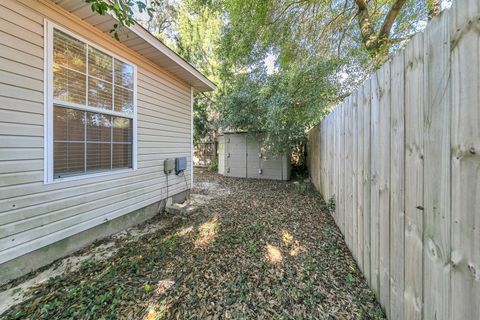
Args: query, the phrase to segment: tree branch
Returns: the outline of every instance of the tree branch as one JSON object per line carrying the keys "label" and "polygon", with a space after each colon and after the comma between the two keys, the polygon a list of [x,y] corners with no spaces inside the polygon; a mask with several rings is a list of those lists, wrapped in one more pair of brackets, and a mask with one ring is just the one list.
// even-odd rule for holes
{"label": "tree branch", "polygon": [[301,3],[305,1],[306,0],[301,0],[299,1],[295,1],[288,4],[278,15],[273,21],[268,24],[272,25],[276,24],[279,19],[286,13],[289,8],[296,5]]}
{"label": "tree branch", "polygon": [[427,0],[428,16],[428,20],[430,20],[434,17],[439,15],[441,11],[441,5],[440,0]]}
{"label": "tree branch", "polygon": [[370,20],[370,16],[368,10],[368,6],[365,0],[355,0],[356,5],[357,3],[358,10],[359,24],[361,33],[365,46],[369,49],[374,48],[376,40],[375,32]]}
{"label": "tree branch", "polygon": [[406,0],[397,0],[393,5],[388,13],[380,30],[378,35],[378,39],[382,41],[384,38],[388,38],[392,27],[398,15],[399,15],[402,8],[406,2]]}

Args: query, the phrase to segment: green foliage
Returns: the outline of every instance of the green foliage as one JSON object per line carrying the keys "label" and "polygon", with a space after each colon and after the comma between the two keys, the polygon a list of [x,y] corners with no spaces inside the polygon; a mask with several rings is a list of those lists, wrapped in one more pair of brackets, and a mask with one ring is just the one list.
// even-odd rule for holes
{"label": "green foliage", "polygon": [[96,266],[96,262],[95,261],[91,259],[87,259],[87,260],[81,262],[80,269],[82,270],[86,270],[94,268]]}
{"label": "green foliage", "polygon": [[120,37],[119,33],[122,26],[130,26],[135,23],[134,15],[136,10],[140,13],[146,12],[148,15],[153,16],[154,8],[160,1],[150,1],[148,6],[146,0],[140,1],[142,0],[84,0],[91,5],[91,10],[101,15],[104,15],[111,12],[118,22],[112,26],[111,32],[118,41]]}
{"label": "green foliage", "polygon": [[352,286],[355,282],[355,280],[352,274],[350,273],[345,277],[345,281],[348,286]]}
{"label": "green foliage", "polygon": [[[198,5],[195,1],[184,0],[185,1],[166,0],[157,6],[148,24],[149,31],[153,32],[171,48],[194,66],[216,84],[221,81],[220,72],[220,61],[218,55],[218,44],[221,34],[224,21],[219,12],[202,5]],[[217,99],[217,92],[195,93],[193,110],[194,114],[194,144],[217,130],[215,107]]]}
{"label": "green foliage", "polygon": [[12,291],[12,296],[22,291],[22,288],[20,287],[16,287],[18,288],[14,288]]}
{"label": "green foliage", "polygon": [[[273,48],[279,55],[279,61],[282,66],[287,66],[293,61],[323,55],[336,55],[342,58],[356,56],[360,58],[365,58],[365,48],[361,35],[358,20],[358,6],[352,1],[305,1],[271,0],[258,1],[246,0],[220,0],[214,1],[216,8],[220,4],[228,15],[229,23],[222,41],[225,57],[233,63],[240,61],[244,64],[252,63],[252,56],[261,55]],[[395,1],[389,0],[376,1],[369,10],[371,26],[376,30],[380,28],[387,13]],[[425,2],[409,1],[402,12],[402,16],[407,13],[411,16],[410,22],[426,18]],[[412,32],[413,27],[401,23],[396,25],[392,35]]]}
{"label": "green foliage", "polygon": [[328,200],[323,206],[323,208],[327,213],[332,214],[335,210],[335,197],[333,196],[328,199]]}
{"label": "green foliage", "polygon": [[145,284],[143,287],[144,292],[148,294],[149,293],[153,291],[154,289],[154,287],[150,284]]}
{"label": "green foliage", "polygon": [[297,181],[293,183],[295,184],[297,190],[299,193],[304,195],[312,189],[312,185],[309,183],[311,182]]}
{"label": "green foliage", "polygon": [[332,80],[332,76],[339,64],[337,60],[319,60],[293,65],[287,69],[282,69],[268,76],[264,68],[258,68],[248,73],[240,73],[232,78],[219,98],[219,103],[222,126],[226,128],[264,133],[264,141],[267,153],[275,155],[289,150],[297,145],[306,141],[306,130],[320,120],[329,110],[329,106],[336,101],[337,95],[336,83]]}
{"label": "green foliage", "polygon": [[247,243],[247,249],[249,253],[249,254],[254,255],[258,253],[260,251],[255,241],[251,240],[248,240]]}
{"label": "green foliage", "polygon": [[194,137],[194,143],[196,144],[201,140],[206,137],[211,128],[211,123],[209,120],[209,105],[207,100],[200,97],[194,100],[193,114],[194,134],[193,139]]}
{"label": "green foliage", "polygon": [[[391,53],[404,45],[411,35],[422,29],[439,1],[435,0],[407,1],[386,32],[382,33],[392,9],[399,0],[366,1],[366,9],[362,11],[358,2],[351,0],[308,1],[268,0],[259,1],[251,0],[84,0],[91,4],[92,10],[101,14],[112,12],[119,22],[113,26],[112,31],[117,39],[122,26],[130,26],[136,13],[145,13],[149,16],[148,28],[170,47],[218,85],[218,90],[212,93],[197,93],[194,97],[194,142],[220,129],[246,130],[265,134],[267,153],[277,154],[301,145],[306,139],[305,131],[329,112],[331,107],[361,83],[372,70],[382,64]],[[265,57],[274,57],[276,71],[268,74],[264,64]]]}
{"label": "green foliage", "polygon": [[218,170],[218,158],[215,158],[209,165],[207,169],[208,171],[213,172],[217,172]]}

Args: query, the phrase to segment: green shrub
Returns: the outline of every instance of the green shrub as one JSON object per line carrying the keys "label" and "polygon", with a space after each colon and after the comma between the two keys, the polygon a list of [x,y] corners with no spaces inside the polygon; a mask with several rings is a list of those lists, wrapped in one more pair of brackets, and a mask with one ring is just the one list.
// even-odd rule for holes
{"label": "green shrub", "polygon": [[218,170],[218,158],[215,158],[209,165],[207,169],[208,171],[213,172],[217,172]]}

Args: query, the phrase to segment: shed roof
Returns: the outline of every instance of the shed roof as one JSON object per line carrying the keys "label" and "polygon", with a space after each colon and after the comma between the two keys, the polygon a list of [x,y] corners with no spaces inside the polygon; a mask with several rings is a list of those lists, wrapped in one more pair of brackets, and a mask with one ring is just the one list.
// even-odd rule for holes
{"label": "shed roof", "polygon": [[[215,89],[215,84],[202,74],[194,67],[168,47],[161,41],[138,23],[129,26],[128,36],[120,36],[120,42],[131,49],[137,52],[161,67],[168,72],[173,74],[190,85],[198,91],[210,91]],[[103,16],[92,11],[90,5],[83,0],[49,0],[77,17],[104,32],[109,33],[113,26],[117,21],[114,17],[108,14]]]}

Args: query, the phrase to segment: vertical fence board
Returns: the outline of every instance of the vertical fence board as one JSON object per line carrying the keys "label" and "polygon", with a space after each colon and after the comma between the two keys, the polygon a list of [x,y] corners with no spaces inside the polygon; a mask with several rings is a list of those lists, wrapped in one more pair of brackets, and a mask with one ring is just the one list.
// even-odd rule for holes
{"label": "vertical fence board", "polygon": [[371,79],[371,278],[372,288],[375,294],[379,297],[379,293],[380,287],[379,283],[380,277],[379,265],[380,259],[380,252],[379,225],[380,221],[379,216],[379,196],[380,188],[378,178],[378,168],[381,151],[380,146],[379,124],[380,118],[380,83],[379,74],[374,74]]}
{"label": "vertical fence board", "polygon": [[356,205],[357,213],[357,230],[358,234],[357,239],[357,260],[360,270],[365,274],[364,261],[364,205],[363,201],[364,191],[363,179],[364,175],[363,160],[364,140],[363,115],[364,117],[363,92],[361,89],[357,94],[356,101],[357,99],[357,132],[358,136],[357,141],[357,157],[356,161],[357,165],[357,201]]}
{"label": "vertical fence board", "polygon": [[363,141],[364,149],[362,150],[363,166],[363,175],[362,179],[363,189],[363,195],[364,219],[363,223],[364,237],[364,273],[368,283],[372,286],[371,259],[371,217],[372,213],[371,208],[371,128],[371,80],[367,80],[362,89],[363,129],[364,130],[363,137]]}
{"label": "vertical fence board", "polygon": [[357,254],[358,246],[357,248],[358,240],[358,207],[357,196],[358,192],[357,188],[358,168],[358,138],[357,115],[358,104],[357,97],[357,91],[352,94],[352,133],[351,142],[352,140],[352,156],[351,160],[352,168],[352,209],[350,214],[352,223],[352,254],[358,262]]}
{"label": "vertical fence board", "polygon": [[405,138],[406,142],[405,175],[405,186],[409,186],[405,190],[405,291],[405,319],[422,319],[423,300],[423,213],[422,209],[423,205],[423,128],[424,124],[423,117],[424,76],[423,71],[423,34],[417,34],[406,49],[405,53],[406,71],[405,100]]}
{"label": "vertical fence board", "polygon": [[[324,190],[323,179],[325,171],[324,170],[324,162],[325,164],[324,156],[324,152],[320,152],[318,156],[318,157],[320,164],[320,169],[318,177],[318,183],[321,187],[322,189],[320,190]],[[324,150],[325,148],[325,138],[323,132],[325,127],[324,123],[321,123],[318,130],[319,134],[318,138],[320,146],[320,150]],[[322,194],[324,193],[323,191]]]}
{"label": "vertical fence board", "polygon": [[404,208],[405,200],[404,191],[405,137],[404,130],[405,98],[404,91],[405,87],[404,70],[404,52],[400,52],[392,61],[391,74],[391,86],[392,90],[391,107],[391,125],[390,142],[391,146],[390,171],[390,199],[391,221],[390,256],[391,256],[390,265],[391,281],[390,286],[390,319],[396,319],[400,320],[405,319],[403,306],[404,302]]}
{"label": "vertical fence board", "polygon": [[330,192],[329,197],[331,198],[335,196],[334,181],[335,181],[334,177],[334,173],[335,167],[334,169],[335,164],[334,160],[335,148],[335,130],[336,123],[332,117],[331,119],[330,134],[330,138],[332,142],[332,145],[329,151],[330,151],[330,169],[329,174],[330,182],[329,180],[330,186]]}
{"label": "vertical fence board", "polygon": [[454,31],[451,44],[452,58],[452,85],[453,89],[451,146],[452,154],[451,162],[452,194],[452,280],[452,303],[453,317],[457,319],[478,319],[480,312],[480,145],[480,84],[479,79],[480,65],[479,58],[480,52],[479,35],[480,25],[479,14],[480,10],[478,0],[465,0],[456,3],[456,8],[452,27]]}
{"label": "vertical fence board", "polygon": [[346,232],[345,227],[345,205],[346,201],[345,184],[345,170],[346,172],[345,163],[345,119],[346,115],[345,110],[345,104],[340,105],[340,151],[339,149],[340,157],[340,182],[339,195],[340,199],[339,206],[339,226],[345,237]]}
{"label": "vertical fence board", "polygon": [[424,118],[424,229],[424,289],[424,306],[423,317],[427,319],[449,319],[451,245],[450,236],[451,219],[450,200],[450,118],[451,101],[450,96],[450,50],[449,24],[448,14],[444,13],[442,19],[435,19],[430,25],[424,36],[425,101]]}
{"label": "vertical fence board", "polygon": [[352,119],[351,96],[346,99],[345,110],[345,176],[345,191],[346,195],[345,204],[345,232],[346,242],[351,251],[352,249],[352,241],[353,237],[352,230],[352,222],[351,213],[353,209],[352,196],[352,124]]}
{"label": "vertical fence board", "polygon": [[[321,162],[322,174],[321,179],[323,193],[325,196],[326,190],[326,177],[328,173],[326,163],[327,165],[327,153],[324,151],[322,153],[322,160],[321,158],[322,164]],[[321,133],[322,135],[322,142],[324,146],[323,150],[328,150],[329,145],[328,144],[328,140],[326,136],[326,133],[328,129],[328,123],[326,122],[324,123],[323,124]]]}
{"label": "vertical fence board", "polygon": [[322,151],[323,155],[323,161],[322,166],[323,172],[324,172],[322,177],[323,179],[323,184],[322,182],[323,190],[323,195],[325,199],[328,199],[328,182],[327,184],[328,178],[328,151],[330,147],[330,142],[328,138],[329,123],[329,119],[327,119],[323,122],[324,126],[322,132],[325,145],[325,147]]}
{"label": "vertical fence board", "polygon": [[338,214],[339,208],[338,210],[340,198],[339,196],[340,192],[340,168],[341,170],[339,158],[340,154],[339,147],[340,149],[340,126],[339,111],[339,107],[336,107],[334,111],[334,115],[333,119],[335,120],[335,160],[334,158],[335,164],[334,178],[335,180],[335,203],[336,209],[334,213],[335,220],[339,226]]}
{"label": "vertical fence board", "polygon": [[389,316],[390,306],[390,107],[391,103],[390,84],[390,64],[388,61],[381,69],[379,73],[379,103],[378,150],[377,175],[378,197],[379,233],[379,268],[380,278],[379,282],[380,288],[380,300],[385,309],[387,316]]}

